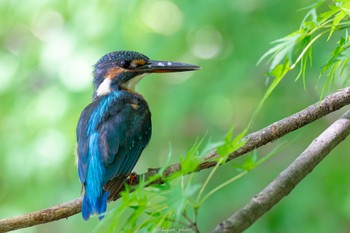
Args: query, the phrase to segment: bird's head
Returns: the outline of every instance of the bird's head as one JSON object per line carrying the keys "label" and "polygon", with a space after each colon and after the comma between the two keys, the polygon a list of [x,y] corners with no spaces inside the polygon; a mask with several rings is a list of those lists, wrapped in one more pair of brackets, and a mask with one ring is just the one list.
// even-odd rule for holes
{"label": "bird's head", "polygon": [[141,78],[147,74],[152,73],[175,72],[198,70],[200,67],[198,66],[179,62],[161,61],[150,60],[148,57],[140,53],[131,51],[117,51],[105,55],[94,65],[94,97],[108,94],[113,90],[119,89],[134,90],[136,85]]}

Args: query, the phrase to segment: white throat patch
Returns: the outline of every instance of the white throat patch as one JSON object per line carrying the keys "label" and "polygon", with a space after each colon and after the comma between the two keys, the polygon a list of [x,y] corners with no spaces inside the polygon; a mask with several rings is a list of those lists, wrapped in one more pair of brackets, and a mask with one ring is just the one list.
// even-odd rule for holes
{"label": "white throat patch", "polygon": [[105,78],[104,80],[99,86],[96,92],[98,97],[99,96],[100,96],[109,94],[111,91],[111,82],[112,80],[108,78]]}
{"label": "white throat patch", "polygon": [[144,73],[135,77],[123,84],[123,87],[129,90],[135,91],[135,88],[137,84],[144,76],[148,74],[149,73]]}

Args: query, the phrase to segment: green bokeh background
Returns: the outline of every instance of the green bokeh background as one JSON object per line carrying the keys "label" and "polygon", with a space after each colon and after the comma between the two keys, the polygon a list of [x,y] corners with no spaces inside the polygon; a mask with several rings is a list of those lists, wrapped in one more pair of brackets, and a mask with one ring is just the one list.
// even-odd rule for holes
{"label": "green bokeh background", "polygon": [[[166,59],[202,65],[203,69],[199,72],[148,76],[139,84],[138,89],[149,103],[153,116],[153,137],[134,170],[139,173],[145,172],[148,167],[159,167],[165,162],[171,148],[173,162],[177,162],[179,156],[185,154],[197,139],[207,134],[212,142],[219,141],[233,125],[239,130],[245,128],[251,116],[267,88],[268,80],[264,76],[267,66],[255,66],[259,58],[270,46],[270,42],[298,28],[306,11],[296,11],[314,2],[310,0],[282,1],[272,0],[220,1],[210,0],[200,1],[136,0],[112,1],[57,1],[40,0],[34,1],[0,0],[0,218],[13,216],[52,206],[76,198],[80,193],[81,186],[78,180],[75,162],[75,128],[80,112],[91,101],[91,77],[92,65],[105,53],[117,50],[133,50],[141,52],[154,59]],[[350,148],[349,142],[345,141],[307,178],[286,198],[250,228],[247,232],[319,232],[350,232],[350,178],[348,170],[350,159],[347,152]],[[272,148],[282,142],[288,142],[275,157],[209,199],[202,207],[199,214],[199,228],[204,232],[208,232],[251,198],[302,152],[311,141],[342,113],[337,112],[258,150],[259,155],[267,154]],[[295,76],[289,74],[266,103],[252,127],[252,132],[318,101],[321,88],[315,89],[320,65],[327,60],[332,48],[328,45],[317,44],[314,51],[314,63],[308,74],[307,89],[303,89],[302,82],[294,82]],[[92,232],[98,222],[95,218],[85,223],[79,214],[69,219],[17,231],[28,233],[51,232]],[[214,187],[236,174],[231,165],[222,167],[209,187]],[[199,181],[209,175],[207,170],[199,174]],[[333,90],[342,86],[337,81]]]}

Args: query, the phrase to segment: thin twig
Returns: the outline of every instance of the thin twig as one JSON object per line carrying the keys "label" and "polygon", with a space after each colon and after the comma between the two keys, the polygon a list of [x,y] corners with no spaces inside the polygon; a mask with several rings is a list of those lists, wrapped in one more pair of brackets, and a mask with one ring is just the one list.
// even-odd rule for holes
{"label": "thin twig", "polygon": [[194,221],[191,220],[186,213],[187,212],[183,212],[182,215],[187,221],[190,224],[188,225],[194,232],[199,233],[201,232],[199,230],[197,224],[196,212],[195,215]]}
{"label": "thin twig", "polygon": [[257,195],[252,198],[250,202],[241,209],[235,212],[232,216],[215,227],[214,233],[230,232],[231,233],[242,232],[250,226],[264,214],[270,210],[275,205],[284,197],[288,195],[296,186],[301,181],[329,154],[332,150],[350,134],[350,110],[336,121],[309,145],[309,147],[273,181]]}
{"label": "thin twig", "polygon": [[[314,104],[299,112],[274,123],[269,126],[251,134],[245,137],[246,143],[242,147],[235,151],[229,156],[228,160],[231,160],[277,139],[320,118],[345,106],[350,104],[350,86],[326,97],[323,101]],[[28,227],[49,222],[56,221],[60,219],[67,218],[80,212],[82,198],[77,198],[77,199],[45,209],[23,215],[0,220],[0,232],[5,232]],[[197,170],[198,171],[215,166],[216,164],[215,160],[219,157],[214,149],[206,156],[204,160],[199,166]],[[181,169],[179,164],[174,164],[167,167],[164,171],[163,178],[177,172]],[[146,178],[156,175],[162,168],[151,168],[145,173],[141,175]],[[154,182],[155,183],[162,183],[162,177]]]}

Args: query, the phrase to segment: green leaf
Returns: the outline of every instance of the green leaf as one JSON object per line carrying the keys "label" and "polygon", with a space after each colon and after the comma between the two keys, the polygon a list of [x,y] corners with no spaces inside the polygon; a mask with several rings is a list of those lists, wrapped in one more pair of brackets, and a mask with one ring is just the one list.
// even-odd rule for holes
{"label": "green leaf", "polygon": [[199,149],[201,145],[202,145],[205,138],[204,136],[200,141],[196,142],[190,149],[188,153],[184,156],[181,156],[180,159],[181,170],[181,174],[187,174],[196,170],[199,165],[201,161],[201,157],[199,153]]}
{"label": "green leaf", "polygon": [[313,8],[309,10],[303,19],[301,24],[301,28],[308,32],[309,31],[313,30],[318,24],[318,20],[316,10],[317,9]]}
{"label": "green leaf", "polygon": [[348,33],[346,30],[345,35],[345,37],[341,37],[338,42],[338,46],[333,50],[330,58],[324,66],[322,67],[321,72],[319,76],[319,80],[325,74],[327,78],[324,84],[320,98],[322,98],[328,87],[329,90],[331,84],[333,84],[335,79],[343,74],[344,69],[350,58],[350,49],[349,51],[350,43],[350,36],[349,38]]}
{"label": "green leaf", "polygon": [[329,6],[330,10],[322,13],[320,15],[320,23],[323,24],[328,20],[334,15],[340,11],[341,10],[338,6],[332,5]]}
{"label": "green leaf", "polygon": [[275,78],[268,88],[258,106],[253,114],[251,122],[253,122],[257,116],[263,105],[270,95],[290,69],[288,60],[286,63],[287,64],[281,64],[274,68],[270,74],[270,75],[275,77]]}
{"label": "green leaf", "polygon": [[319,0],[317,1],[316,1],[310,5],[306,7],[300,9],[299,11],[307,10],[312,9],[310,10],[315,9],[322,5],[327,0]]}
{"label": "green leaf", "polygon": [[231,153],[235,151],[244,145],[246,142],[247,141],[243,140],[244,136],[246,135],[247,129],[244,130],[235,137],[233,139],[233,131],[234,133],[233,127],[232,127],[225,137],[224,140],[223,144],[217,147],[217,152],[220,158],[220,161],[225,162]]}
{"label": "green leaf", "polygon": [[246,156],[246,157],[243,163],[241,164],[239,164],[233,163],[233,167],[239,171],[239,172],[248,171],[252,170],[253,169],[257,166],[257,157],[258,159],[257,153],[255,150],[254,152]]}
{"label": "green leaf", "polygon": [[347,14],[346,12],[342,10],[343,11],[341,11],[335,15],[333,22],[332,27],[327,40],[329,40],[333,33],[335,31],[339,24],[341,20],[345,19],[344,18]]}
{"label": "green leaf", "polygon": [[293,50],[297,43],[304,39],[305,35],[306,36],[303,30],[298,30],[283,38],[277,40],[272,43],[274,44],[278,44],[269,50],[259,59],[258,64],[267,57],[271,56],[269,62],[271,62],[269,70],[271,71],[275,69],[279,64],[284,63],[284,62],[287,57],[290,62],[293,61]]}
{"label": "green leaf", "polygon": [[187,205],[196,192],[200,189],[201,185],[199,184],[193,184],[189,185],[184,186],[186,187],[176,186],[172,187],[172,191],[163,194],[165,198],[165,201],[169,207],[169,210],[172,210],[173,213],[175,213],[175,219],[178,220],[182,217],[182,212],[186,209]]}

